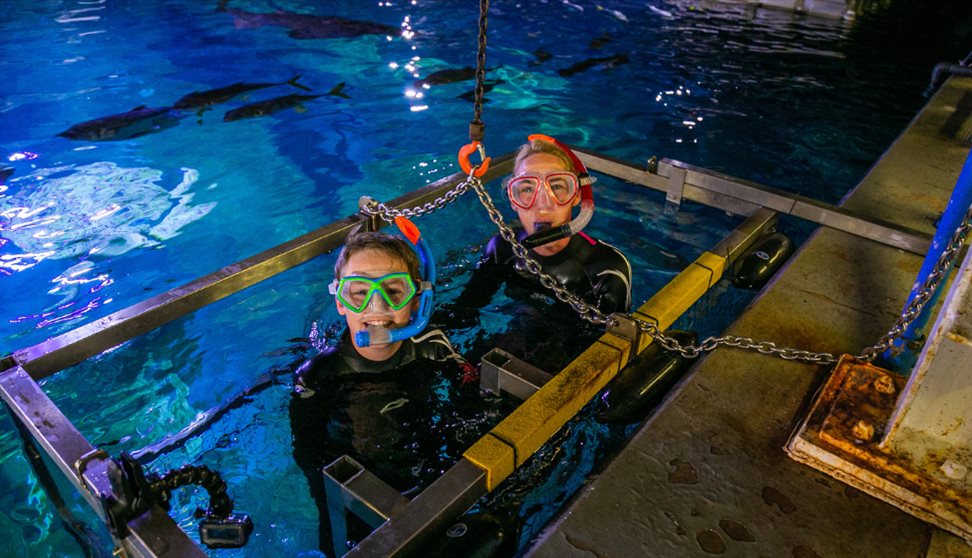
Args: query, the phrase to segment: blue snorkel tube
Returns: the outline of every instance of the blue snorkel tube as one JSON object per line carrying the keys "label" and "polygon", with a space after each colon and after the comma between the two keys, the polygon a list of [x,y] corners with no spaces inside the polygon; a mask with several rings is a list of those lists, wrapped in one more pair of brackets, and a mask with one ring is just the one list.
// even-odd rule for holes
{"label": "blue snorkel tube", "polygon": [[370,327],[364,331],[360,331],[355,334],[355,341],[358,347],[367,347],[373,344],[390,344],[407,339],[422,332],[427,326],[433,310],[433,301],[435,277],[435,266],[431,251],[428,245],[417,227],[410,221],[404,217],[399,216],[394,220],[397,226],[413,245],[419,257],[421,276],[419,307],[417,311],[412,314],[409,325],[401,328],[389,329],[380,326]]}

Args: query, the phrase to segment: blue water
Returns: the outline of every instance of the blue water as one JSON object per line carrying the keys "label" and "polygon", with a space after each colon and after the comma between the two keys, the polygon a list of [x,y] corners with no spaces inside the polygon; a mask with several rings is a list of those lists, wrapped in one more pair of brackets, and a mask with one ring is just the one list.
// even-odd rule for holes
{"label": "blue water", "polygon": [[[281,10],[368,19],[416,32],[411,38],[366,35],[352,38],[294,40],[283,27],[240,28],[213,3],[170,0],[150,3],[87,1],[6,2],[0,18],[0,165],[14,170],[0,191],[0,355],[36,344],[355,212],[359,195],[390,199],[455,171],[454,154],[465,138],[473,106],[458,96],[472,89],[469,81],[416,90],[412,82],[437,70],[474,65],[476,7],[470,2],[315,3],[307,1],[229,2],[231,8],[263,13]],[[491,2],[489,79],[499,79],[483,112],[490,154],[508,153],[535,131],[630,161],[667,156],[833,203],[854,186],[918,110],[934,63],[962,59],[970,41],[960,24],[970,8],[939,2],[911,12],[895,4],[852,25],[717,2],[639,2]],[[111,451],[136,450],[178,430],[265,372],[309,355],[305,339],[315,321],[332,330],[338,319],[325,289],[334,257],[323,256],[50,378],[43,387],[90,441]],[[213,555],[295,555],[316,547],[313,506],[292,459],[285,410],[289,387],[283,382],[262,392],[201,436],[150,464],[158,472],[189,462],[221,470],[239,507],[253,514],[258,528],[248,549]],[[595,188],[598,211],[588,231],[619,246],[635,265],[635,303],[641,303],[736,224],[739,219],[692,205],[666,215],[661,195],[602,176]],[[295,75],[316,92],[325,93],[342,81],[349,99],[328,95],[267,117],[223,123],[223,112],[250,102],[301,91],[285,86],[264,89],[196,115],[189,110],[169,129],[132,139],[107,142],[74,141],[55,136],[74,124],[141,106],[162,107],[190,92],[242,82],[286,81]],[[83,556],[28,467],[9,417],[0,416],[0,535],[12,556]],[[440,301],[456,296],[493,227],[472,195],[434,216],[419,220],[441,265]],[[554,448],[570,457],[558,471],[570,488],[533,491],[521,497],[530,512],[520,541],[527,543],[598,463],[576,444],[598,445],[598,428],[581,418]],[[729,324],[749,296],[721,284],[679,323],[709,335]],[[586,59],[625,54],[628,62],[564,77],[558,71]],[[173,515],[192,534],[191,510],[205,500],[188,489],[178,496]],[[503,332],[508,301],[499,301],[483,312],[484,332]],[[802,239],[811,227],[786,220],[783,226]],[[479,332],[459,332],[456,341],[465,348]],[[496,500],[516,499],[519,489],[506,489]]]}

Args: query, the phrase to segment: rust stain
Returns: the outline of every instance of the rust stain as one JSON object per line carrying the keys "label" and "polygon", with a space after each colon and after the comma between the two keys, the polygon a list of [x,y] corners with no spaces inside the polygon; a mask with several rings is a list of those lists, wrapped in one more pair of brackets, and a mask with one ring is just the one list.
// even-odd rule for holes
{"label": "rust stain", "polygon": [[777,506],[783,513],[788,514],[794,512],[797,508],[790,498],[775,488],[769,487],[764,487],[761,494],[762,498],[767,505],[773,506]]}
{"label": "rust stain", "polygon": [[847,441],[856,446],[865,445],[881,437],[889,421],[897,399],[896,394],[900,392],[906,382],[906,378],[866,363],[848,362],[840,364],[841,378],[836,380],[838,384],[828,413],[824,421],[821,435],[836,442]]}
{"label": "rust stain", "polygon": [[[936,507],[966,517],[972,517],[972,504],[969,500],[967,490],[941,481],[942,473],[938,468],[947,456],[937,456],[935,452],[929,452],[919,464],[915,457],[905,452],[894,453],[893,446],[881,449],[875,441],[880,440],[893,412],[897,399],[906,384],[906,378],[869,364],[844,356],[825,385],[813,407],[801,436],[807,441],[836,455],[857,467],[878,475],[885,481],[919,496],[925,501],[934,502]],[[876,427],[870,443],[855,437],[854,425],[863,420]],[[844,490],[848,499],[858,496],[857,490]]]}
{"label": "rust stain", "polygon": [[749,529],[740,523],[732,520],[724,519],[719,522],[720,528],[733,540],[741,542],[755,542],[756,539]]}
{"label": "rust stain", "polygon": [[691,463],[682,461],[678,459],[673,459],[668,463],[676,469],[668,473],[668,481],[675,484],[698,484],[698,478],[697,471]]}
{"label": "rust stain", "polygon": [[696,539],[701,549],[710,554],[721,554],[725,552],[727,547],[720,535],[716,531],[709,529],[700,532],[696,535]]}

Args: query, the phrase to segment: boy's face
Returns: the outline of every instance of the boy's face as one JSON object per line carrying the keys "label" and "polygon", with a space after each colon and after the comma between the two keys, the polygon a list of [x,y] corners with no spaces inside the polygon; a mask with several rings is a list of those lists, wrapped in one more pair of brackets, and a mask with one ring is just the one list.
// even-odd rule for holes
{"label": "boy's face", "polygon": [[[559,205],[552,199],[546,188],[542,187],[538,190],[536,200],[531,208],[525,209],[511,203],[511,207],[515,210],[523,227],[528,234],[533,234],[545,228],[556,227],[569,222],[572,216],[572,208],[579,203],[579,198],[575,198],[573,202],[565,205]],[[528,172],[544,173],[554,171],[570,171],[561,159],[551,153],[535,153],[524,159],[514,170],[514,176],[519,176]]]}
{"label": "boy's face", "polygon": [[[379,325],[389,329],[401,328],[408,324],[411,312],[417,308],[418,296],[409,304],[397,311],[390,308],[380,294],[375,293],[361,313],[355,313],[335,298],[338,313],[345,317],[352,340],[356,346],[355,337],[357,332],[365,330],[370,325]],[[408,272],[406,264],[391,257],[383,252],[369,249],[358,252],[351,256],[342,271],[342,277],[357,276],[376,278],[398,272]]]}

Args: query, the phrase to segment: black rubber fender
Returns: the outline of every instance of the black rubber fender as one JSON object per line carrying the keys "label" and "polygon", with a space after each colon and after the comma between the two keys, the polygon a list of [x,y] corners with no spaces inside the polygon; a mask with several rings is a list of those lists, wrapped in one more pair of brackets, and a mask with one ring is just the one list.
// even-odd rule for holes
{"label": "black rubber fender", "polygon": [[458,557],[479,558],[503,558],[512,557],[515,553],[516,539],[515,526],[487,512],[477,512],[462,516],[454,523],[442,532],[437,534],[413,555],[425,558],[454,558]]}
{"label": "black rubber fender", "polygon": [[[678,353],[665,350],[657,341],[651,345],[628,364],[608,386],[599,399],[596,409],[596,417],[601,422],[616,422],[631,423],[641,421],[657,405],[684,374],[694,360],[683,357]],[[698,339],[694,332],[675,330],[665,333],[678,341],[680,345],[695,344]]]}
{"label": "black rubber fender", "polygon": [[746,253],[736,260],[732,266],[731,272],[732,284],[738,287],[748,289],[757,289],[762,288],[787,260],[793,251],[793,243],[784,233],[774,232],[764,236],[757,240],[747,249]]}

